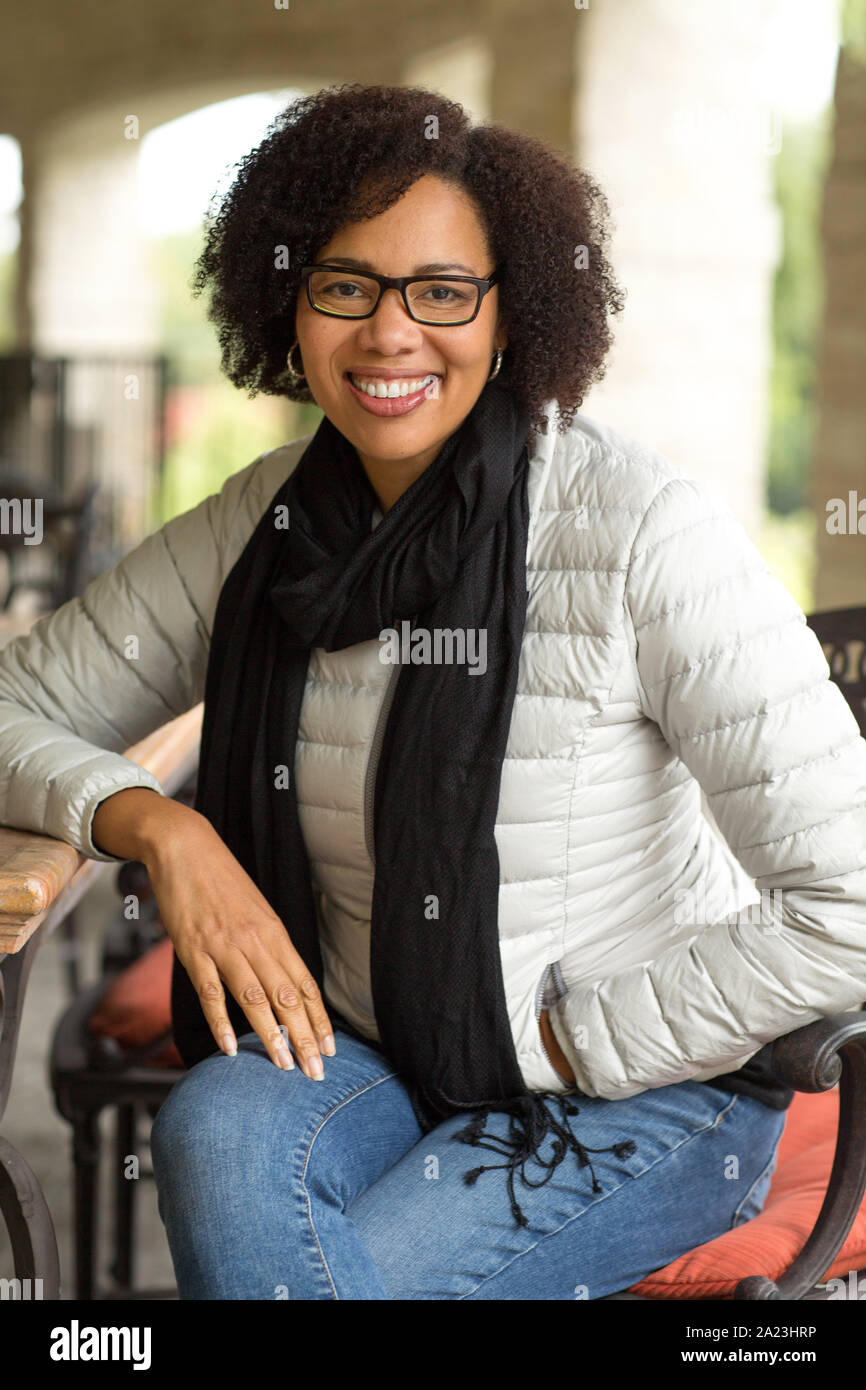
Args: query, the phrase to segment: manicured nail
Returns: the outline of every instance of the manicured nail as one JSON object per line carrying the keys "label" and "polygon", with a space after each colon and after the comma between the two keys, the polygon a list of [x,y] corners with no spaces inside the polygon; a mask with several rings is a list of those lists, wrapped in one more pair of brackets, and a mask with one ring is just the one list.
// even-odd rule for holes
{"label": "manicured nail", "polygon": [[222,1046],[225,1054],[232,1057],[237,1055],[237,1044],[233,1035],[229,1033],[222,1036]]}
{"label": "manicured nail", "polygon": [[332,1034],[327,1034],[322,1041],[322,1050],[326,1055],[331,1056],[335,1055],[335,1042]]}
{"label": "manicured nail", "polygon": [[293,1069],[295,1065],[290,1052],[285,1044],[280,1044],[275,1049],[278,1062],[280,1068],[286,1070]]}
{"label": "manicured nail", "polygon": [[320,1057],[316,1056],[310,1060],[309,1065],[313,1079],[318,1080],[324,1080],[324,1074],[323,1065]]}

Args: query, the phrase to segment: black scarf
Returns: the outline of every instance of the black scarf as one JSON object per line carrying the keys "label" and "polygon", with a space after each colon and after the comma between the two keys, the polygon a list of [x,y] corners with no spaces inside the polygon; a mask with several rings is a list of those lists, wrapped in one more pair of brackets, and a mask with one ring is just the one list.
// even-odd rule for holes
{"label": "black scarf", "polygon": [[[376,494],[352,444],[325,416],[295,469],[280,487],[220,591],[209,654],[196,806],[209,820],[289,930],[293,944],[323,990],[323,968],[309,862],[299,822],[294,785],[295,745],[311,647],[337,650],[372,639],[411,620],[425,629],[486,630],[486,671],[474,674],[468,661],[404,665],[396,678],[375,779],[373,834],[376,867],[371,915],[371,987],[382,1050],[400,1071],[425,1134],[444,1118],[465,1110],[480,1111],[456,1138],[503,1153],[511,1149],[510,1162],[469,1170],[469,1183],[488,1167],[507,1167],[511,1208],[519,1224],[529,1224],[514,1197],[514,1172],[530,1156],[552,1172],[570,1147],[585,1167],[589,1152],[576,1140],[565,1118],[579,1109],[558,1092],[528,1092],[518,1065],[506,1003],[498,938],[499,861],[494,836],[502,767],[515,693],[526,612],[528,420],[501,382],[487,382],[470,412],[433,461],[371,530]],[[187,974],[175,955],[172,982],[173,1037],[187,1067],[218,1050]],[[510,1113],[509,1140],[485,1144],[480,1138],[490,1109]],[[250,1024],[227,989],[228,1014],[238,1035],[250,1031]],[[536,1152],[549,1128],[555,1132],[554,1157],[545,1163]],[[564,1109],[560,1122],[544,1102],[556,1099]],[[610,1147],[620,1155],[634,1151],[631,1140]]]}

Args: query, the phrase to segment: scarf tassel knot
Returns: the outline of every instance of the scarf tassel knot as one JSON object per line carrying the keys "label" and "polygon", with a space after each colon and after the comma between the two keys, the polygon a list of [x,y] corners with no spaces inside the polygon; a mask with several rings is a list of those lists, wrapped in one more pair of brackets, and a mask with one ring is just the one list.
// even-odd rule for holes
{"label": "scarf tassel knot", "polygon": [[[619,1158],[628,1157],[637,1150],[633,1139],[622,1140],[604,1148],[589,1148],[583,1145],[572,1130],[566,1117],[579,1114],[579,1106],[559,1093],[528,1093],[494,1108],[510,1115],[508,1137],[486,1133],[485,1126],[492,1107],[481,1108],[464,1128],[451,1137],[461,1142],[490,1149],[508,1158],[506,1163],[482,1165],[464,1172],[463,1179],[468,1186],[474,1185],[483,1172],[503,1168],[508,1169],[508,1193],[512,1213],[518,1226],[525,1227],[530,1224],[515,1196],[514,1175],[518,1167],[523,1185],[532,1188],[544,1186],[570,1149],[576,1154],[578,1167],[589,1167],[592,1174],[592,1192],[596,1194],[604,1191],[598,1181],[589,1154],[611,1152]],[[532,1157],[548,1172],[537,1182],[526,1175],[526,1163]],[[539,1151],[546,1136],[550,1131],[554,1135],[551,1158],[541,1158]],[[561,1121],[552,1111],[548,1100],[558,1101],[563,1112]]]}

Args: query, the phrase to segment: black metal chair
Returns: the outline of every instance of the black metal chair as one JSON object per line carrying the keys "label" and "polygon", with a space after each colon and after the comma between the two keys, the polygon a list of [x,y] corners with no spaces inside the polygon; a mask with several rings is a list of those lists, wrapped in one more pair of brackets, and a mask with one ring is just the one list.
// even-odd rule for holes
{"label": "black metal chair", "polygon": [[[133,1052],[113,1046],[110,1039],[90,1037],[86,1023],[106,990],[105,978],[85,989],[62,1017],[52,1040],[50,1072],[56,1107],[72,1127],[72,1148],[74,1183],[75,1297],[82,1300],[176,1298],[176,1289],[134,1289],[135,1198],[139,1179],[153,1177],[151,1167],[140,1162],[138,1120],[143,1109],[152,1119],[183,1071],[144,1065],[147,1059],[158,1054],[170,1038],[170,1033]],[[114,1225],[114,1252],[109,1272],[112,1284],[103,1290],[98,1283],[99,1220],[98,1215],[101,1148],[100,1113],[106,1108],[115,1111],[111,1155]],[[139,1159],[138,1178],[127,1177],[126,1165],[131,1154]]]}
{"label": "black metal chair", "polygon": [[[13,598],[19,591],[28,590],[41,594],[45,611],[53,610],[81,592],[90,577],[90,548],[95,518],[95,504],[99,486],[95,481],[88,483],[74,496],[62,497],[46,481],[32,480],[0,469],[0,492],[8,507],[41,504],[42,539],[39,546],[28,544],[28,538],[20,529],[0,531],[0,551],[6,554],[10,573],[8,585],[0,609],[8,611]],[[38,551],[40,558],[50,554],[50,564],[35,571],[32,561],[33,551]]]}
{"label": "black metal chair", "polygon": [[[0,463],[0,494],[7,507],[7,516],[17,504],[20,518],[22,508],[29,502],[31,513],[36,499],[41,503],[42,538],[38,545],[29,545],[27,536],[20,530],[0,530],[0,553],[6,554],[8,582],[0,607],[0,612],[8,612],[14,597],[25,590],[40,595],[42,610],[49,612],[81,593],[91,575],[91,541],[94,528],[96,499],[99,488],[97,481],[87,484],[73,497],[63,498],[45,480],[32,480],[10,471]],[[80,987],[80,907],[67,914],[59,931],[69,995],[74,998]]]}
{"label": "black metal chair", "polygon": [[[126,1175],[127,1156],[139,1154],[139,1119],[143,1111],[152,1119],[183,1071],[179,1069],[147,1065],[171,1040],[170,1030],[137,1049],[122,1048],[113,1038],[91,1035],[88,1023],[112,981],[165,934],[158,916],[158,906],[144,865],[131,860],[118,867],[117,884],[121,900],[134,893],[139,902],[139,918],[128,920],[121,909],[113,916],[104,937],[100,978],[80,992],[65,1010],[55,1028],[50,1053],[49,1071],[55,1106],[72,1127],[73,1211],[75,1238],[75,1297],[83,1300],[176,1298],[176,1289],[134,1289],[135,1203],[138,1181]],[[112,1143],[113,1257],[109,1270],[111,1286],[100,1288],[98,1274],[99,1226],[98,1216],[101,1149],[100,1116],[104,1109],[115,1111]],[[173,798],[192,805],[195,787],[194,774]],[[153,1177],[152,1169],[139,1161],[139,1178]]]}
{"label": "black metal chair", "polygon": [[841,688],[858,722],[861,734],[866,737],[866,606],[824,611],[808,615],[807,621],[821,643],[834,680]]}

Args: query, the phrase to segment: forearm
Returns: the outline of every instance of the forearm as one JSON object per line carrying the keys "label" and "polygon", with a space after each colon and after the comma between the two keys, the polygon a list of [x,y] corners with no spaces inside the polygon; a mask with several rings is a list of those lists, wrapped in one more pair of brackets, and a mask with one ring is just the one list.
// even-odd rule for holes
{"label": "forearm", "polygon": [[195,821],[205,821],[200,813],[149,788],[134,787],[124,789],[108,797],[98,806],[92,821],[92,837],[94,844],[101,852],[122,858],[147,863],[161,844]]}

